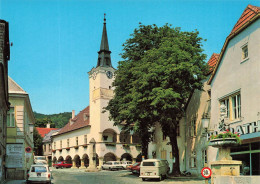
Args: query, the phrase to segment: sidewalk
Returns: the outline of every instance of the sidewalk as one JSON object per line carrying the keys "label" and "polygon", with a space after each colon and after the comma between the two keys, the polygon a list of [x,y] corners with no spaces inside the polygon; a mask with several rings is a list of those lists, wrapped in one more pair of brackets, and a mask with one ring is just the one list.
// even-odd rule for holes
{"label": "sidewalk", "polygon": [[7,180],[2,184],[26,184],[26,180]]}

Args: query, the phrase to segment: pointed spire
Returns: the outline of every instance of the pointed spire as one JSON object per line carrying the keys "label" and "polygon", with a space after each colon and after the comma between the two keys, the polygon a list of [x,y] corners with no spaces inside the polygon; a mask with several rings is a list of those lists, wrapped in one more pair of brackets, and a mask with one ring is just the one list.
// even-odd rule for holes
{"label": "pointed spire", "polygon": [[106,14],[104,14],[104,18],[103,29],[101,43],[100,47],[100,51],[98,52],[99,56],[98,54],[98,60],[97,67],[101,66],[106,67],[112,67],[110,54],[111,52],[110,50],[109,52],[109,47],[107,34],[106,25]]}

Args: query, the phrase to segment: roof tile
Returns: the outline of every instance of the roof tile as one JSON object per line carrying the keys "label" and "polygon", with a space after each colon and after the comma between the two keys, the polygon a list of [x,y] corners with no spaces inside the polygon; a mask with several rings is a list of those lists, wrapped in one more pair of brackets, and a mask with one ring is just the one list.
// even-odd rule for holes
{"label": "roof tile", "polygon": [[[71,120],[60,130],[58,134],[55,135],[58,135],[69,132],[73,130],[79,129],[85,127],[89,125],[89,111],[90,107],[89,106],[84,109],[76,116],[73,119],[69,119]],[[71,121],[73,122],[71,125]]]}
{"label": "roof tile", "polygon": [[240,28],[246,23],[249,21],[260,12],[260,7],[249,5],[248,5],[237,22],[233,28],[231,32],[231,34],[233,33]]}
{"label": "roof tile", "polygon": [[42,137],[44,138],[46,134],[47,135],[51,130],[56,130],[59,128],[44,128],[36,127],[36,129],[39,133],[41,136]]}

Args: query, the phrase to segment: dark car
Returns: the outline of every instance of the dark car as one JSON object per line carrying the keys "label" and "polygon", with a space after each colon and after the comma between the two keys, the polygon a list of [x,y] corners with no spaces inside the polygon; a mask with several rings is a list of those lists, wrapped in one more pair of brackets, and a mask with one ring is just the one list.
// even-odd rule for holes
{"label": "dark car", "polygon": [[134,164],[133,165],[131,168],[131,172],[134,174],[140,174],[140,164],[142,163],[138,162]]}
{"label": "dark car", "polygon": [[72,164],[65,162],[67,161],[62,161],[60,162],[59,162],[55,164],[53,164],[53,167],[57,168],[55,169],[62,168],[71,168],[72,166]]}

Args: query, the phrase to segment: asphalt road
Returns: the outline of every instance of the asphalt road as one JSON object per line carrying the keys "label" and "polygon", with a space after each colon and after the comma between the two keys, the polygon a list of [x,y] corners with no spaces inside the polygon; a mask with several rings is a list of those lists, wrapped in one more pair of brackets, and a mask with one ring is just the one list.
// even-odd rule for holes
{"label": "asphalt road", "polygon": [[[162,181],[153,180],[149,181],[142,181],[142,179],[128,171],[124,170],[120,171],[102,171],[94,173],[89,172],[85,172],[85,170],[73,169],[52,169],[52,177],[53,175],[52,182],[54,184],[146,184],[144,183],[151,184],[163,184],[165,183],[170,184],[168,183],[177,184],[205,184],[205,181],[203,180],[194,179],[190,178],[169,178]],[[8,181],[7,184],[25,184],[25,181]]]}

